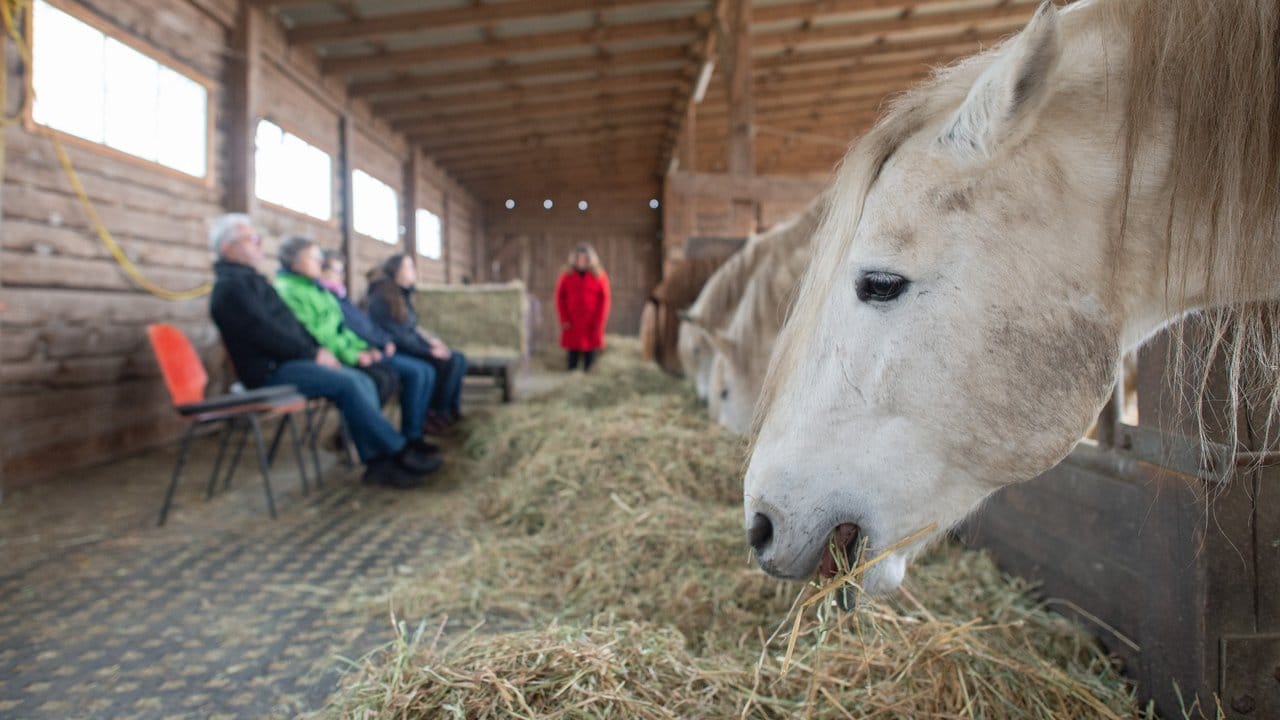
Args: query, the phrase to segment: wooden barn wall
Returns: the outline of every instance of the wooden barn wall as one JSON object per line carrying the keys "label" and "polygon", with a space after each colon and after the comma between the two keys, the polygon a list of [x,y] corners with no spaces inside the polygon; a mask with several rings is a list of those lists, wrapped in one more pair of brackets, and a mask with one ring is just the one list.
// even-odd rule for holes
{"label": "wooden barn wall", "polygon": [[559,336],[553,294],[556,281],[573,247],[580,242],[590,242],[596,249],[609,276],[613,293],[613,305],[607,332],[619,334],[636,334],[639,329],[640,314],[651,289],[659,282],[661,269],[660,212],[649,208],[645,198],[620,198],[604,202],[594,202],[585,214],[569,203],[557,204],[550,212],[529,202],[509,211],[498,205],[489,209],[485,216],[482,278],[493,281],[522,280],[541,305],[536,343],[538,349],[558,348]]}
{"label": "wooden barn wall", "polygon": [[780,221],[799,214],[815,199],[827,184],[827,178],[804,178],[775,176],[733,177],[721,174],[684,172],[673,172],[667,176],[663,191],[663,244],[665,261],[675,261],[686,257],[689,238],[744,238],[767,229]]}
{"label": "wooden barn wall", "polygon": [[[145,325],[156,321],[174,322],[187,332],[216,376],[224,356],[207,312],[207,298],[177,302],[160,299],[135,289],[101,244],[63,174],[48,140],[19,124],[4,129],[7,154],[0,194],[0,480],[11,488],[58,475],[172,439],[180,430],[145,338]],[[59,4],[96,19],[203,76],[211,85],[210,104],[214,112],[209,182],[184,178],[149,164],[127,160],[92,147],[68,143],[70,157],[107,228],[149,279],[166,288],[191,288],[212,279],[206,234],[209,219],[225,211],[229,157],[228,41],[242,4],[234,0],[98,0],[85,4],[68,0]],[[334,218],[326,223],[257,200],[251,210],[266,239],[268,258],[261,271],[275,271],[274,251],[279,235],[307,233],[326,247],[340,247],[342,178],[338,177],[339,117],[350,116],[354,130],[353,162],[403,191],[405,142],[358,103],[348,103],[340,83],[323,78],[313,53],[286,48],[279,26],[270,21],[263,35],[259,113],[334,155]],[[429,161],[420,161],[419,195],[447,192],[463,218],[459,226],[481,227],[473,198]],[[22,106],[23,67],[11,43],[6,43],[7,114],[14,115]],[[357,277],[392,250],[386,244],[356,236],[353,262]],[[454,254],[470,259],[474,251],[459,245]]]}

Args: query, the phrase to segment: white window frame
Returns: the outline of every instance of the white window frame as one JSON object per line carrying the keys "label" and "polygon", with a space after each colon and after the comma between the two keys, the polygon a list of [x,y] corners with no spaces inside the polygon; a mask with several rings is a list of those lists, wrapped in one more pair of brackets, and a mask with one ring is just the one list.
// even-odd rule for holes
{"label": "white window frame", "polygon": [[[425,208],[417,208],[415,212],[416,246],[416,253],[425,259],[438,261],[443,259],[444,231],[441,217]],[[430,230],[434,226],[434,233]]]}
{"label": "white window frame", "polygon": [[[401,238],[400,213],[400,194],[392,185],[361,169],[355,169],[351,172],[353,225],[356,232],[391,245],[399,244]],[[367,200],[382,202],[386,200],[385,196],[381,198],[366,193],[372,191],[381,195],[384,188],[389,191],[393,201],[388,218],[376,218],[361,209],[374,210],[368,205]]]}
{"label": "white window frame", "polygon": [[[313,219],[330,223],[334,218],[333,208],[334,193],[333,182],[333,156],[269,117],[258,118],[254,128],[254,191],[257,198],[267,204]],[[324,187],[311,202],[322,203],[322,211],[319,206],[313,207],[307,201],[294,203],[288,196],[280,185],[289,179],[294,172],[309,177],[317,176],[324,178]],[[281,144],[278,150],[261,147],[259,141],[265,125],[280,133]],[[306,167],[306,163],[318,161],[320,155],[324,156],[324,167]],[[270,162],[281,162],[281,167],[268,167]],[[301,155],[290,157],[290,150]],[[280,153],[273,157],[272,152]]]}
{"label": "white window frame", "polygon": [[[213,130],[215,126],[214,87],[213,83],[181,62],[147,44],[104,22],[83,8],[60,0],[36,0],[27,16],[28,37],[32,39],[33,62],[27,67],[28,79],[35,89],[36,98],[25,107],[24,121],[29,130],[44,128],[70,144],[89,149],[136,164],[155,169],[182,179],[213,185]],[[135,54],[155,63],[157,75],[157,123],[165,111],[159,89],[160,84],[184,79],[191,84],[174,87],[179,90],[199,89],[203,94],[203,112],[199,113],[204,125],[197,134],[193,128],[191,137],[198,136],[202,145],[198,168],[167,162],[162,155],[164,148],[159,146],[152,157],[111,145],[107,137],[109,121],[106,115],[109,104],[105,65],[109,46],[125,50],[119,57],[133,60]],[[103,115],[100,131],[88,137],[54,118],[41,118],[40,83],[43,72],[40,41],[41,37],[35,16],[50,11],[60,13],[102,38],[103,56],[89,66],[103,71],[101,108]],[[178,103],[167,109],[181,114],[188,104]],[[76,66],[83,68],[88,59],[78,57]]]}

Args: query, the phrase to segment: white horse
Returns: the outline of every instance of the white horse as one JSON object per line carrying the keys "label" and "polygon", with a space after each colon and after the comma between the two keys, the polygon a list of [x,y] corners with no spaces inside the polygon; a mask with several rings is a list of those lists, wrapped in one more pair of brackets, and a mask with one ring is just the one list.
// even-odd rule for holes
{"label": "white horse", "polygon": [[824,210],[824,201],[819,197],[799,216],[781,224],[760,236],[753,251],[759,255],[753,272],[735,309],[724,327],[707,335],[716,350],[708,390],[708,410],[711,418],[735,433],[746,434],[750,429],[754,408],[763,388],[772,351],[801,277],[811,255],[812,237]]}
{"label": "white horse", "polygon": [[824,560],[831,532],[851,546],[862,535],[873,555],[928,527],[935,530],[872,567],[863,579],[868,593],[890,591],[902,581],[908,559],[1002,486],[1031,478],[1060,462],[1090,425],[1111,390],[1122,354],[1190,311],[1236,306],[1234,313],[1205,313],[1234,323],[1229,357],[1256,355],[1273,364],[1265,379],[1275,391],[1277,340],[1262,338],[1260,304],[1280,296],[1280,13],[1274,0],[1094,0],[1059,11],[1045,2],[1019,36],[992,51],[942,72],[927,85],[907,93],[850,152],[834,181],[829,209],[814,238],[814,257],[771,363],[744,488],[747,536],[763,569],[782,578],[805,578]]}

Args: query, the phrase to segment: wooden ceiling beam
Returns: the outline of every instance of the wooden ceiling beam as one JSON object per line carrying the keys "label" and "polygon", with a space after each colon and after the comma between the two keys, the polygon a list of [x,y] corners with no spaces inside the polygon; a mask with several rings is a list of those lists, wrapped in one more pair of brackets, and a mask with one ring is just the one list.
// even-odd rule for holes
{"label": "wooden ceiling beam", "polygon": [[778,32],[761,32],[754,35],[756,47],[763,49],[800,46],[846,39],[925,30],[937,30],[941,32],[952,30],[962,32],[978,25],[990,25],[1000,21],[1012,22],[1019,25],[1029,20],[1038,3],[1021,0],[1007,5],[923,14],[909,14],[892,18],[815,26]]}
{"label": "wooden ceiling beam", "polygon": [[428,131],[441,124],[458,124],[474,121],[479,125],[515,118],[533,118],[572,117],[584,114],[632,111],[668,104],[672,96],[670,91],[655,91],[633,95],[613,95],[603,94],[575,100],[571,104],[562,99],[480,108],[442,109],[429,115],[420,115],[403,118],[393,126],[409,135]]}
{"label": "wooden ceiling beam", "polygon": [[481,145],[495,144],[510,140],[532,141],[536,139],[562,135],[575,135],[629,127],[660,128],[666,122],[665,109],[658,107],[646,113],[625,114],[612,118],[586,117],[567,122],[520,123],[504,127],[486,128],[471,132],[462,131],[410,136],[411,144],[419,145],[427,152],[433,152],[438,149],[450,149]]}
{"label": "wooden ceiling beam", "polygon": [[499,161],[492,159],[470,163],[457,163],[452,165],[451,174],[474,187],[494,181],[500,178],[535,177],[549,186],[560,184],[570,184],[576,177],[608,177],[610,182],[617,182],[619,178],[633,178],[648,177],[653,168],[653,154],[615,156],[611,158],[583,158],[580,151],[571,156],[554,155],[541,158],[516,158]]}
{"label": "wooden ceiling beam", "polygon": [[625,81],[624,70],[687,59],[687,50],[679,46],[612,52],[597,52],[590,55],[565,59],[514,64],[498,61],[487,67],[469,70],[449,70],[402,76],[391,79],[353,82],[347,87],[350,97],[369,98],[424,93],[443,87],[501,82],[514,82],[579,72],[593,72],[602,78],[607,77]]}
{"label": "wooden ceiling beam", "polygon": [[596,153],[586,153],[582,147],[568,147],[550,148],[536,155],[519,155],[495,156],[465,160],[453,159],[441,162],[450,168],[450,173],[460,178],[491,170],[533,168],[549,172],[578,167],[602,167],[611,168],[634,162],[651,163],[655,148],[642,147],[637,144],[631,144],[625,147],[607,147]]}
{"label": "wooden ceiling beam", "polygon": [[651,5],[671,4],[673,0],[517,0],[498,4],[472,4],[460,7],[403,12],[345,21],[309,23],[289,29],[286,33],[287,40],[293,45],[310,45],[328,42],[343,42],[355,40],[372,40],[418,32],[457,28],[610,9]]}
{"label": "wooden ceiling beam", "polygon": [[[596,149],[608,149],[607,145],[623,140],[633,140],[640,142],[650,139],[657,140],[661,135],[661,126],[651,128],[635,128],[605,129],[576,136],[564,136],[543,138],[534,144],[517,139],[491,143],[486,145],[454,148],[440,148],[430,153],[431,157],[446,162],[463,159],[473,159],[485,157],[508,157],[519,154],[536,155],[549,149],[565,148]],[[602,145],[606,147],[596,148]]]}
{"label": "wooden ceiling beam", "polygon": [[427,141],[436,138],[445,140],[462,136],[517,131],[529,132],[547,130],[570,132],[581,123],[611,120],[641,116],[650,117],[666,106],[659,101],[646,104],[628,107],[606,106],[589,106],[566,109],[547,110],[539,113],[522,113],[516,116],[497,114],[458,119],[451,118],[448,122],[416,123],[413,128],[404,130],[407,137]]}
{"label": "wooden ceiling beam", "polygon": [[374,112],[382,118],[392,122],[402,118],[436,113],[457,114],[475,110],[509,108],[537,103],[574,102],[601,96],[622,97],[650,92],[670,93],[685,82],[681,77],[662,72],[637,77],[623,84],[607,79],[596,79],[529,88],[413,99],[382,103],[373,106]]}
{"label": "wooden ceiling beam", "polygon": [[705,22],[705,18],[695,17],[632,23],[565,31],[515,36],[463,43],[347,57],[328,58],[322,62],[323,73],[345,75],[396,70],[417,65],[477,59],[497,59],[525,53],[629,41],[679,37],[696,34]]}

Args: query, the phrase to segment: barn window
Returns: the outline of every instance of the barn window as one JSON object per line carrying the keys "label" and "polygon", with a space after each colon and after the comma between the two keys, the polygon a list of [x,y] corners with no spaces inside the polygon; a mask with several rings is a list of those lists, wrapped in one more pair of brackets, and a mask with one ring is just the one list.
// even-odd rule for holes
{"label": "barn window", "polygon": [[41,0],[34,4],[32,80],[35,98],[31,113],[32,121],[58,131],[199,178],[207,177],[209,124],[208,85],[66,13]]}
{"label": "barn window", "polygon": [[400,237],[398,194],[391,186],[358,169],[352,173],[353,208],[354,212],[354,229],[358,232],[389,244],[396,244]]}
{"label": "barn window", "polygon": [[258,123],[255,135],[255,194],[259,199],[322,220],[329,220],[332,215],[332,167],[330,155],[263,118]]}
{"label": "barn window", "polygon": [[441,222],[439,217],[428,210],[420,208],[415,213],[416,233],[416,245],[418,254],[428,259],[439,260],[442,256]]}

